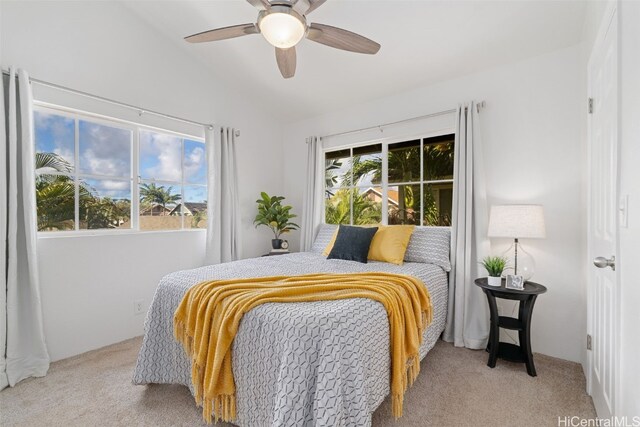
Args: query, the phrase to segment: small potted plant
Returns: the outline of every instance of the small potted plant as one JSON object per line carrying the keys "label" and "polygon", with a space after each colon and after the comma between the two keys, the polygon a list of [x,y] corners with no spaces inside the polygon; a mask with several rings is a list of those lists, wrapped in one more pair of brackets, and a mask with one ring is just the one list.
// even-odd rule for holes
{"label": "small potted plant", "polygon": [[261,225],[269,227],[273,232],[275,238],[271,240],[273,249],[280,249],[282,244],[281,235],[295,229],[300,227],[296,224],[289,221],[297,216],[290,212],[293,207],[281,203],[285,198],[281,196],[269,196],[266,192],[261,192],[261,198],[256,201],[258,205],[258,212],[254,221],[256,228]]}
{"label": "small potted plant", "polygon": [[507,258],[500,256],[489,256],[484,258],[480,264],[485,268],[488,274],[488,285],[493,286],[501,286],[501,277],[502,273],[505,268],[507,263]]}

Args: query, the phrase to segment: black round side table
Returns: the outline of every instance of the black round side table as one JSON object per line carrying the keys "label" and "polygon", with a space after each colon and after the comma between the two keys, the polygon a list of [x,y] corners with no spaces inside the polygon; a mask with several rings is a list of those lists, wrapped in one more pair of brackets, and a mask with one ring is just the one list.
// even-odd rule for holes
{"label": "black round side table", "polygon": [[[530,341],[530,326],[533,308],[537,296],[548,291],[545,286],[532,282],[525,282],[523,290],[505,288],[505,280],[503,279],[500,287],[488,285],[488,278],[480,278],[475,280],[475,284],[483,290],[487,297],[490,310],[490,335],[487,350],[489,357],[487,365],[491,368],[495,367],[497,358],[526,364],[527,371],[530,376],[537,376],[534,364]],[[518,318],[499,316],[496,298],[519,300],[519,311]],[[499,328],[503,328],[518,331],[520,346],[499,341]]]}

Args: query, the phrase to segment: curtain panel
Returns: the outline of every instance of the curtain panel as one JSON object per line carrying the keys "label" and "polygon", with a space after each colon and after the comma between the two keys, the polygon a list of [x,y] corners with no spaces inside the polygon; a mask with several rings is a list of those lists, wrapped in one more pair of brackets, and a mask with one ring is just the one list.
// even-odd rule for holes
{"label": "curtain panel", "polygon": [[445,341],[453,342],[455,346],[477,349],[485,348],[489,334],[488,307],[481,289],[474,285],[474,279],[481,275],[479,261],[490,253],[490,244],[487,234],[488,221],[486,189],[480,132],[480,120],[475,101],[457,107],[454,161],[454,180],[451,241],[451,253],[452,269],[449,275],[449,294],[447,320],[443,337]]}
{"label": "curtain panel", "polygon": [[35,180],[35,151],[33,137],[33,106],[31,88],[28,74],[23,70],[16,71],[12,68],[8,77],[3,76],[0,92],[2,99],[0,106],[0,165],[0,235],[2,242],[0,246],[0,276],[3,289],[0,293],[0,389],[11,386],[28,377],[41,377],[47,373],[50,361],[44,337],[38,273]]}
{"label": "curtain panel", "polygon": [[324,179],[325,175],[323,164],[322,145],[322,139],[314,136],[307,139],[307,171],[305,191],[303,195],[303,210],[301,226],[300,247],[300,251],[310,251],[317,229],[322,220],[322,212],[324,199],[323,194]]}
{"label": "curtain panel", "polygon": [[240,215],[238,189],[236,143],[235,129],[226,127],[215,130],[205,127],[205,141],[207,154],[208,174],[208,202],[206,256],[206,264],[215,264],[237,260],[241,257]]}

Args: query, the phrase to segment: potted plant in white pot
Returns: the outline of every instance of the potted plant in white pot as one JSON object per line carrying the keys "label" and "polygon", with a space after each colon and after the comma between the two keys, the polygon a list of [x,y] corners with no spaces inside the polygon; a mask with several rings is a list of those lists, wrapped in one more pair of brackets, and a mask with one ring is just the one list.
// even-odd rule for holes
{"label": "potted plant in white pot", "polygon": [[507,258],[500,256],[489,256],[484,258],[480,264],[485,268],[488,274],[488,285],[497,287],[501,286],[501,276],[505,268],[507,263]]}
{"label": "potted plant in white pot", "polygon": [[292,206],[284,205],[281,203],[285,198],[281,196],[269,196],[266,192],[261,192],[261,198],[256,201],[258,205],[258,213],[255,218],[254,223],[256,228],[261,225],[269,227],[274,234],[275,239],[272,239],[272,245],[273,249],[280,249],[282,244],[281,235],[295,229],[300,227],[296,224],[289,221],[297,216],[291,213]]}

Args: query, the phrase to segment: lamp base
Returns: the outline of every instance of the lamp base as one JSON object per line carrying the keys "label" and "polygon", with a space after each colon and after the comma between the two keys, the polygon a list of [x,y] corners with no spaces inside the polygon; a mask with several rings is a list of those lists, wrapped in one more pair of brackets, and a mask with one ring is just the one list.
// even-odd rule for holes
{"label": "lamp base", "polygon": [[533,276],[535,272],[535,262],[533,258],[524,248],[521,243],[518,242],[518,239],[514,239],[514,242],[502,255],[512,261],[511,266],[507,269],[513,270],[513,274],[523,276],[524,281],[530,280]]}

